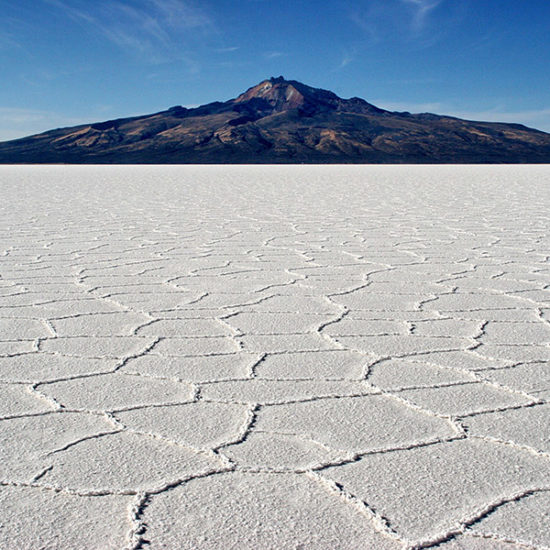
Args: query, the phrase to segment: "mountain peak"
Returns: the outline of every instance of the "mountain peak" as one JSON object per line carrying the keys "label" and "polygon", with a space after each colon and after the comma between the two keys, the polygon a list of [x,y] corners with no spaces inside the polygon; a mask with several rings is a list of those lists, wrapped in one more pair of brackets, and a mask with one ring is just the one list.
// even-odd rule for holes
{"label": "mountain peak", "polygon": [[337,110],[344,101],[331,91],[311,87],[294,80],[287,80],[282,76],[269,78],[250,88],[231,102],[238,104],[252,104],[257,107],[279,112],[297,109],[304,113],[312,114],[324,110]]}
{"label": "mountain peak", "polygon": [[242,103],[260,100],[268,104],[276,111],[286,110],[301,107],[305,102],[305,97],[297,90],[292,81],[286,81],[281,75],[280,77],[267,79],[252,87],[237,97],[233,102],[236,103]]}

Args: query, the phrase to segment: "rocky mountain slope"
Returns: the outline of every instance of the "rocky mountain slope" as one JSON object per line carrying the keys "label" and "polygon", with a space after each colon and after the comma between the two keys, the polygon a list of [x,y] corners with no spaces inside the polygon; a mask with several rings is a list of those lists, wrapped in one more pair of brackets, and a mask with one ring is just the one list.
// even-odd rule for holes
{"label": "rocky mountain slope", "polygon": [[478,122],[426,113],[416,114],[383,110],[359,98],[343,99],[333,93],[279,77],[263,81],[235,98],[224,102],[216,102],[190,109],[179,106],[154,114],[58,129],[21,139],[0,143],[0,163],[537,163],[550,162],[550,134],[517,124]]}

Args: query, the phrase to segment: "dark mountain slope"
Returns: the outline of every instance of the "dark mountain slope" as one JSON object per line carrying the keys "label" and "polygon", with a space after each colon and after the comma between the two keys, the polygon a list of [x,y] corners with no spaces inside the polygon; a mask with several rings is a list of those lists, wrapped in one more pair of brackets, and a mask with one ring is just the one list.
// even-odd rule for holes
{"label": "dark mountain slope", "polygon": [[445,116],[391,112],[378,108],[359,98],[343,99],[329,91],[314,88],[278,77],[263,81],[232,100],[212,103],[192,109],[176,107],[154,114],[54,130],[26,138],[0,143],[0,163],[9,163],[533,163],[550,162],[550,134],[516,124],[476,122]]}

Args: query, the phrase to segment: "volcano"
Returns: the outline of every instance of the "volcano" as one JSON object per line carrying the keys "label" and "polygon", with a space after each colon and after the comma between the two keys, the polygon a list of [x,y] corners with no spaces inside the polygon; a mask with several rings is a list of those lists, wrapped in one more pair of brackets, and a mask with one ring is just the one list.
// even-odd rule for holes
{"label": "volcano", "polygon": [[192,109],[178,106],[153,114],[106,121],[53,130],[25,138],[0,143],[0,163],[138,164],[143,163],[175,164],[228,163],[487,163],[550,163],[550,134],[518,124],[470,121],[448,116],[425,113],[393,112],[379,108],[360,98],[342,99],[333,92],[308,86],[297,81],[273,77],[259,83],[231,100],[206,104]]}

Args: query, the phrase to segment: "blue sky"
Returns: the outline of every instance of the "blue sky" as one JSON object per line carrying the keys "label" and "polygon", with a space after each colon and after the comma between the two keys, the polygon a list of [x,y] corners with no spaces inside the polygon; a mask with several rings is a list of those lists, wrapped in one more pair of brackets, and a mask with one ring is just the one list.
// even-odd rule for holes
{"label": "blue sky", "polygon": [[342,97],[359,96],[379,106],[394,110],[427,111],[473,119],[518,122],[550,132],[550,0],[107,0],[0,0],[0,140],[15,138],[52,128],[162,110],[177,104],[192,105],[228,99],[267,77],[280,75],[334,91]]}

